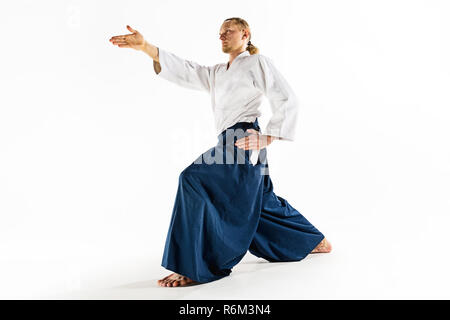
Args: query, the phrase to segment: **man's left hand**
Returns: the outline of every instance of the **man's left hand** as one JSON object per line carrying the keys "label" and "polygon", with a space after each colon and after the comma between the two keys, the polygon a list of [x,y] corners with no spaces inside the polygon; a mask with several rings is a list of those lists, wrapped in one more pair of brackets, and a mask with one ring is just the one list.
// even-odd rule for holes
{"label": "man's left hand", "polygon": [[249,129],[246,131],[251,133],[252,134],[248,136],[237,140],[235,144],[237,147],[246,150],[259,150],[264,148],[269,145],[275,140],[277,139],[276,137],[267,135],[261,135],[257,130],[253,129]]}

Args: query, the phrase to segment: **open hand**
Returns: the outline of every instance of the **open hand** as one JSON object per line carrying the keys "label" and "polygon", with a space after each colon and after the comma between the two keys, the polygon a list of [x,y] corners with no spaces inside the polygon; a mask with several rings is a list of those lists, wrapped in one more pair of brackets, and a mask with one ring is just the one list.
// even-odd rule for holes
{"label": "open hand", "polygon": [[127,24],[127,28],[132,34],[113,36],[109,41],[121,48],[132,48],[136,50],[142,50],[144,46],[145,42],[145,40],[143,36],[138,31],[133,29],[128,25]]}
{"label": "open hand", "polygon": [[246,137],[237,140],[235,144],[237,147],[246,150],[257,150],[262,149],[269,145],[272,141],[276,139],[275,137],[266,135],[261,135],[257,130],[253,129],[247,129],[248,132],[252,133],[252,134]]}

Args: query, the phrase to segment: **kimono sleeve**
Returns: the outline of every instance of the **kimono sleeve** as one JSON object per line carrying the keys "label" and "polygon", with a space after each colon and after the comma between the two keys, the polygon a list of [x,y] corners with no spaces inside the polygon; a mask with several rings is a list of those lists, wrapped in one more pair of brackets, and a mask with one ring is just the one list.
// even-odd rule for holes
{"label": "kimono sleeve", "polygon": [[162,70],[158,73],[156,67],[156,61],[153,62],[155,73],[160,77],[189,89],[200,90],[210,92],[211,85],[210,84],[212,69],[212,67],[207,66],[203,66],[194,62],[181,58],[178,56],[165,50],[158,48],[159,62]]}
{"label": "kimono sleeve", "polygon": [[275,66],[271,59],[263,55],[259,54],[257,64],[254,71],[254,86],[258,89],[262,91],[267,98],[270,104],[272,115],[263,134],[277,137],[283,140],[294,141],[298,115],[299,103],[296,95],[286,80]]}

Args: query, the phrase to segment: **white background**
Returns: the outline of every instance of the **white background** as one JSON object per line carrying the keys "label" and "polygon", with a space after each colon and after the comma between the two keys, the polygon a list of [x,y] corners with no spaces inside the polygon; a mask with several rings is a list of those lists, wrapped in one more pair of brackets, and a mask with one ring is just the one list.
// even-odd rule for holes
{"label": "white background", "polygon": [[[0,6],[1,43],[0,78],[0,298],[101,298],[281,299],[450,298],[448,290],[450,261],[447,234],[450,223],[450,92],[450,7],[447,1],[334,1],[19,1],[3,1]],[[128,34],[127,24],[141,32],[150,43],[206,66],[229,61],[222,51],[218,35],[223,19],[238,16],[250,23],[253,43],[274,62],[297,93],[301,104],[296,142],[275,142],[269,146],[269,162],[275,193],[285,198],[333,243],[333,253],[309,256],[300,262],[271,264],[248,254],[228,278],[204,285],[184,288],[158,288],[155,281],[170,273],[160,265],[180,172],[217,141],[208,94],[179,87],[154,75],[152,60],[145,53],[112,45],[109,40],[113,35]],[[264,127],[271,115],[266,100],[260,122]]]}

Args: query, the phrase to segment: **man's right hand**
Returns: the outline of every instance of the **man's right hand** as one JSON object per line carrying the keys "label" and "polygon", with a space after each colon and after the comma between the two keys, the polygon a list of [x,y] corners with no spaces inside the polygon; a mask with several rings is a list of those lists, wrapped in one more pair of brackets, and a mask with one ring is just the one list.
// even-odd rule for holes
{"label": "man's right hand", "polygon": [[143,36],[136,30],[132,29],[131,27],[127,25],[127,28],[132,34],[113,36],[109,41],[121,48],[132,48],[140,51],[144,49],[145,45],[145,40]]}

